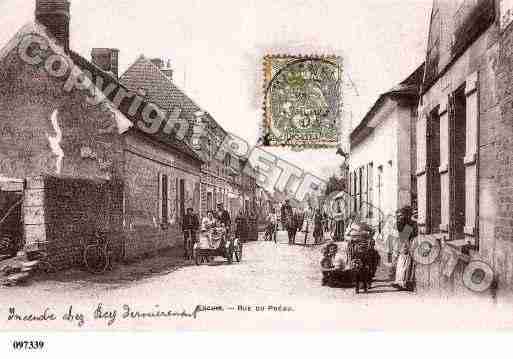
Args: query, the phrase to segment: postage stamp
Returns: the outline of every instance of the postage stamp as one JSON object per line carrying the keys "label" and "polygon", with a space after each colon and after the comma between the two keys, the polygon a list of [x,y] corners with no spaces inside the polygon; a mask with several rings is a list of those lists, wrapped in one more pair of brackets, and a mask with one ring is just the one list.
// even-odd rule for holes
{"label": "postage stamp", "polygon": [[337,146],[337,130],[341,116],[342,94],[342,58],[337,56],[304,56],[270,55],[264,58],[264,146],[286,146],[296,148],[323,148]]}

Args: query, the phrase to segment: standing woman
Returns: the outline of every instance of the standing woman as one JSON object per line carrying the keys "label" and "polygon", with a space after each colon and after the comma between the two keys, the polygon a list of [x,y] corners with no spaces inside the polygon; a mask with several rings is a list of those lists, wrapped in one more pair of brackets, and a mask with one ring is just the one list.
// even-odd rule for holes
{"label": "standing woman", "polygon": [[399,233],[399,254],[397,260],[394,286],[401,290],[413,290],[414,286],[415,270],[413,259],[410,252],[412,242],[417,235],[417,226],[415,219],[414,212],[410,206],[406,206],[396,212],[396,226]]}

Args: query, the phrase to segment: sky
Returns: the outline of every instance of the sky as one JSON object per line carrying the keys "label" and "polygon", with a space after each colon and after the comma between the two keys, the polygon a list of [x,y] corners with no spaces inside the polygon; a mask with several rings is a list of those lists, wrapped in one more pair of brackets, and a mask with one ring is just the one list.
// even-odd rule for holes
{"label": "sky", "polygon": [[[173,1],[161,0],[71,0],[71,48],[89,59],[92,47],[111,47],[120,49],[120,74],[141,55],[151,58],[158,57],[171,61],[174,72],[174,82],[204,109],[210,113],[226,130],[247,140],[252,144],[256,142],[259,124],[262,120],[263,57],[268,54],[340,55],[344,59],[345,82],[343,97],[345,116],[343,120],[353,128],[358,124],[379,95],[407,77],[424,61],[426,47],[431,0],[362,0],[358,1],[326,0],[305,1],[301,0]],[[322,150],[295,151],[288,149],[274,149],[273,153],[305,170],[324,177],[332,173],[343,162],[334,149]],[[0,47],[4,46],[20,27],[34,19],[35,0],[0,0]]]}

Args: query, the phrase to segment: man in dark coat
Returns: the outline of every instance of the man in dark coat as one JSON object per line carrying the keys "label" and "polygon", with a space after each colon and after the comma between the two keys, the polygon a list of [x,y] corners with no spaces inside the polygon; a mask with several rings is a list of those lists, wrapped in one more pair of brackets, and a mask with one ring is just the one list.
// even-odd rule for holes
{"label": "man in dark coat", "polygon": [[216,220],[217,220],[224,225],[228,233],[230,231],[231,225],[231,220],[229,212],[225,209],[223,203],[218,203],[217,208],[215,215]]}
{"label": "man in dark coat", "polygon": [[196,234],[199,229],[200,225],[198,216],[194,212],[192,208],[188,208],[186,214],[183,219],[182,225],[182,229],[184,234],[184,257],[189,260],[192,256],[192,247],[193,243],[195,243],[197,239]]}
{"label": "man in dark coat", "polygon": [[291,206],[288,199],[287,199],[281,209],[281,220],[288,234],[288,240],[289,244],[294,244],[294,230],[293,215],[293,211]]}

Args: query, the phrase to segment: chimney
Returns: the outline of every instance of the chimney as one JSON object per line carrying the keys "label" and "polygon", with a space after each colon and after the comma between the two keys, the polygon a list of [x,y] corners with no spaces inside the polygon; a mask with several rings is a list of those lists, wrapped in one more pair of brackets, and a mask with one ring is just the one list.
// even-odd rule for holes
{"label": "chimney", "polygon": [[69,36],[70,20],[70,2],[66,0],[36,0],[36,7],[35,14],[36,20],[48,30],[51,36],[55,38],[58,44],[64,48],[65,52],[69,52],[70,46],[69,47],[70,40]]}
{"label": "chimney", "polygon": [[153,58],[155,59],[151,59],[151,61],[157,68],[162,69],[164,66],[164,61],[162,59],[158,58]]}
{"label": "chimney", "polygon": [[117,80],[118,76],[119,68],[118,62],[119,56],[119,50],[110,48],[93,48],[91,52],[91,58],[93,63],[100,68],[105,71],[110,72],[114,75]]}
{"label": "chimney", "polygon": [[162,59],[158,58],[151,59],[151,61],[156,67],[158,67],[161,72],[167,77],[171,80],[172,80],[173,75],[173,71],[170,66],[172,62],[168,61],[167,62],[167,66],[165,63]]}
{"label": "chimney", "polygon": [[171,61],[168,60],[167,63],[166,67],[161,69],[161,70],[168,79],[171,80],[173,79],[173,70],[171,66]]}

